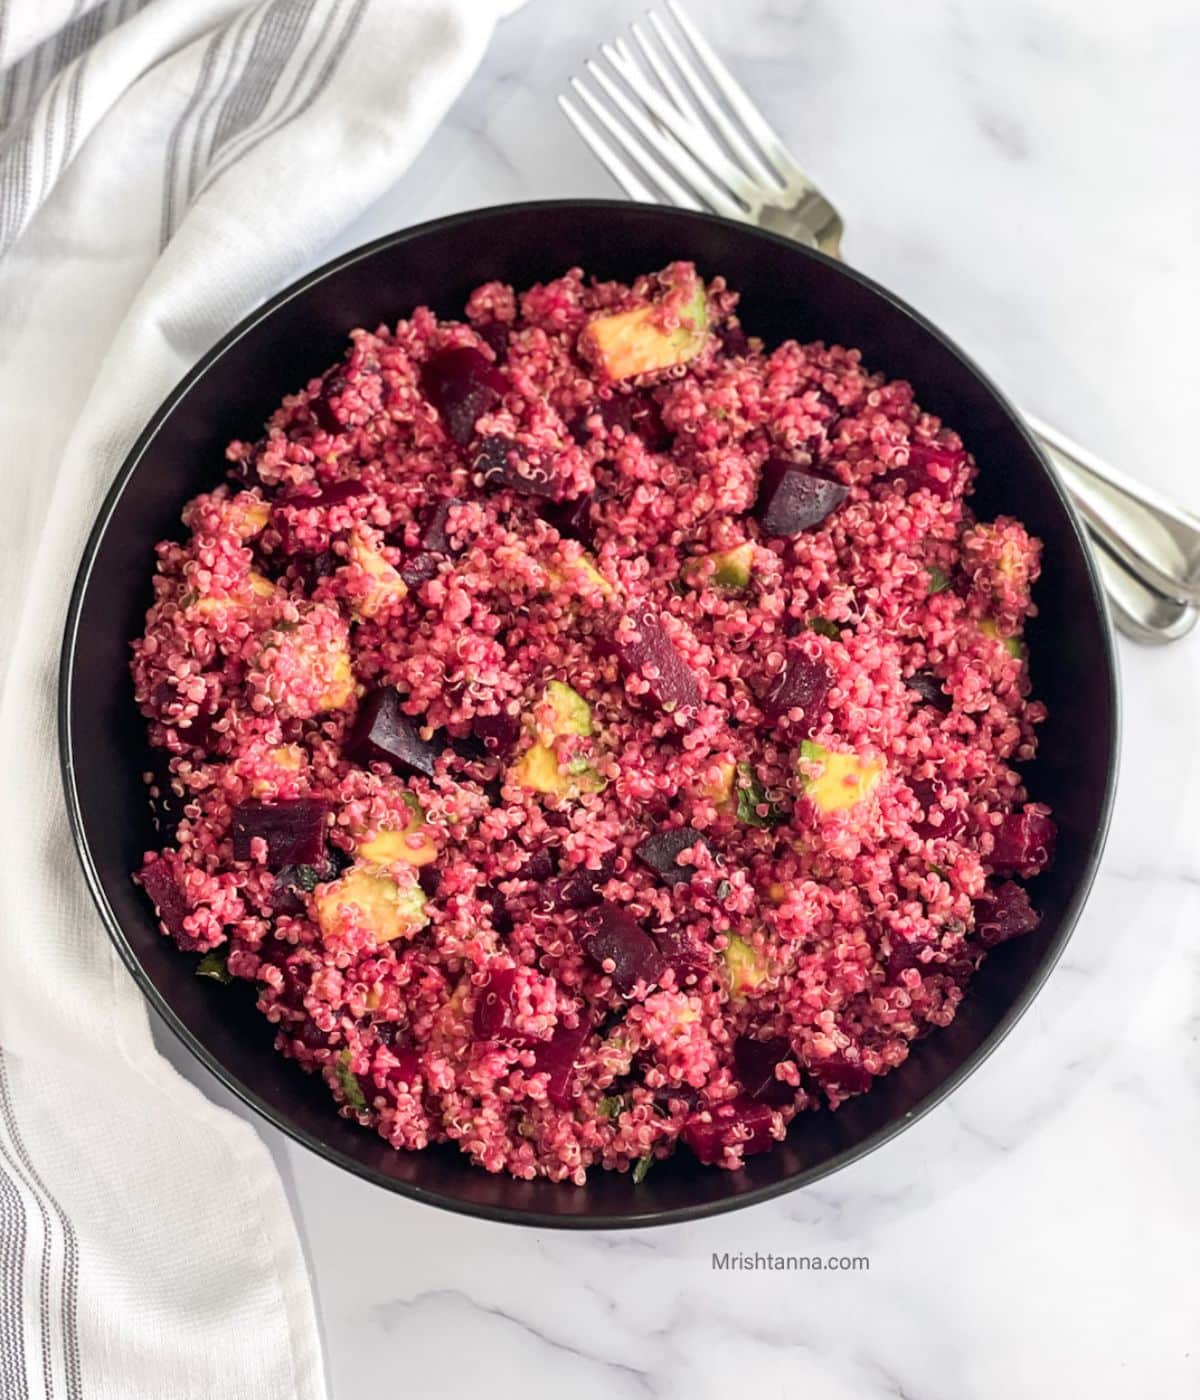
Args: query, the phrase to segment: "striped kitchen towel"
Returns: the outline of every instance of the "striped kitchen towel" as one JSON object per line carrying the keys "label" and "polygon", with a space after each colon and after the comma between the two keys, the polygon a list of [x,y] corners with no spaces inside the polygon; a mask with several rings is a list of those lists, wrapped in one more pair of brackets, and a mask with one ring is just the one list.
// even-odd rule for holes
{"label": "striped kitchen towel", "polygon": [[113,955],[76,870],[57,774],[53,694],[67,595],[84,540],[117,465],[160,398],[217,337],[266,295],[324,256],[331,240],[396,179],[424,143],[482,55],[503,0],[0,0],[0,735],[0,966],[0,1397],[4,1400],[314,1400],[325,1393],[312,1297],[295,1226],[269,1152],[247,1122],[208,1102],[155,1051],[142,998]]}

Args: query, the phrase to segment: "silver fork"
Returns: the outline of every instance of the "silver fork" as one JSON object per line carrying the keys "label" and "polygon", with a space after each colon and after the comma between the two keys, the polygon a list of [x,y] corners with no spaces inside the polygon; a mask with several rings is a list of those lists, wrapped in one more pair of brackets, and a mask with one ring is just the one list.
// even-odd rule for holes
{"label": "silver fork", "polygon": [[[845,226],[836,208],[804,172],[677,0],[664,0],[676,27],[652,10],[646,15],[652,34],[635,22],[631,32],[641,59],[621,38],[599,49],[609,68],[591,59],[584,65],[598,92],[577,78],[570,83],[580,105],[563,94],[558,103],[588,146],[631,199],[712,212],[765,228],[838,258]],[[1200,518],[1121,474],[1032,416],[1024,415],[1099,546],[1094,552],[1119,628],[1137,642],[1160,644],[1190,633],[1200,613]]]}

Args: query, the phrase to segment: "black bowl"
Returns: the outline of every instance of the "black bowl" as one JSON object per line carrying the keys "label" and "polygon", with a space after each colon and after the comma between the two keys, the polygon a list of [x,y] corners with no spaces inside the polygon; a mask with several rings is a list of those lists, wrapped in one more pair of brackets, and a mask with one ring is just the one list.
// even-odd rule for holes
{"label": "black bowl", "polygon": [[[623,1227],[685,1220],[750,1204],[816,1180],[886,1141],[952,1090],[984,1059],[1027,1006],[1059,955],[1087,895],[1106,832],[1116,772],[1117,703],[1111,635],[1096,573],[1064,495],[1011,409],[974,365],[929,324],[885,291],[846,267],[777,237],[715,218],[617,202],[571,201],[482,210],[442,219],[346,254],[279,295],[225,337],[169,396],[126,459],[90,538],[73,593],[64,646],[60,698],[61,747],[68,808],[85,873],[115,945],[152,1004],[200,1061],[274,1125],[334,1163],[403,1195],[465,1213],[539,1226]],[[140,632],[150,599],[154,541],[178,533],[182,503],[221,479],[226,440],[254,436],[279,400],[340,355],[349,328],[395,320],[423,302],[443,315],[460,315],[471,288],[494,277],[522,287],[577,265],[598,276],[626,280],[678,258],[693,259],[705,275],[723,274],[741,293],[744,325],[768,341],[818,338],[861,347],[868,366],[912,381],[920,402],[960,431],[981,466],[974,506],[983,518],[1010,511],[1046,542],[1037,618],[1028,631],[1035,687],[1050,708],[1029,787],[1054,808],[1061,834],[1057,864],[1037,882],[1036,901],[1045,918],[1037,933],[1002,946],[988,958],[953,1026],[918,1043],[904,1066],[838,1112],[802,1115],[785,1143],[733,1173],[701,1168],[683,1151],[635,1187],[628,1175],[596,1171],[584,1189],[487,1175],[450,1147],[404,1155],[337,1114],[324,1086],[271,1051],[272,1032],[243,986],[224,988],[193,975],[194,958],[181,955],[161,934],[130,873],[153,842],[141,774],[147,764],[143,724],[134,707],[127,667],[129,639]]]}

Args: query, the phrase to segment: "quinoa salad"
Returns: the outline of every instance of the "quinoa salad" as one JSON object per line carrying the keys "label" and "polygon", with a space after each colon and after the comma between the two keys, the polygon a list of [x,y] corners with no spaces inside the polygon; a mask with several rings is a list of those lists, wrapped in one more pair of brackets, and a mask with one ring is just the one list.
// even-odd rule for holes
{"label": "quinoa salad", "polygon": [[459,321],[420,308],[396,325],[352,332],[345,359],[283,401],[258,440],[230,444],[228,479],[184,508],[182,540],[158,544],[153,603],[131,665],[155,763],[147,776],[158,837],[136,876],[167,933],[207,977],[249,984],[283,1054],[324,1079],[341,1112],[405,1151],[450,1142],[485,1170],[582,1184],[592,1167],[644,1173],[676,1152],[725,1169],[774,1146],[803,1111],[837,1107],[904,1063],[914,1040],[950,1023],[988,949],[1039,924],[1026,884],[1051,862],[1056,828],[1017,768],[1033,758],[1044,707],[1032,697],[1024,642],[1041,547],[1014,518],[977,521],[969,505],[976,465],[953,428],[920,409],[909,384],[870,372],[855,349],[793,340],[768,348],[738,321],[736,291],[681,261],[628,285],[591,281],[578,269],[524,291],[491,282],[473,292]]}

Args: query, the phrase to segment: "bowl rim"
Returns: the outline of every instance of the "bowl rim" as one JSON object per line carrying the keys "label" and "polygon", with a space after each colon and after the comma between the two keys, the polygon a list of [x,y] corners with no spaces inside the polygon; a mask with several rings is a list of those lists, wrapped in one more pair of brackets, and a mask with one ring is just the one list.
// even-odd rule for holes
{"label": "bowl rim", "polygon": [[334,274],[393,245],[501,215],[523,212],[576,211],[597,214],[634,207],[627,200],[572,198],[512,202],[455,212],[383,235],[340,254],[292,281],[239,320],[174,384],[125,455],[92,525],[71,591],[60,656],[57,709],[60,770],[73,842],[89,891],[116,951],[154,1011],[195,1059],[227,1090],[281,1133],[328,1162],[396,1194],[461,1215],[527,1227],[578,1230],[632,1229],[691,1222],[760,1204],[809,1185],[869,1155],[939,1106],[998,1048],[1038,994],[1063,953],[1089,896],[1108,838],[1120,764],[1121,722],[1118,658],[1108,604],[1082,522],[1041,447],[1008,398],[958,344],[896,294],[853,267],[775,233],[719,216],[656,205],[653,212],[682,226],[701,223],[765,241],[824,264],[879,297],[893,313],[910,320],[960,362],[1011,421],[1062,504],[1082,557],[1101,630],[1110,716],[1107,738],[1111,755],[1092,850],[1051,943],[1026,984],[982,1043],[910,1110],[829,1159],[785,1178],[720,1200],[653,1211],[632,1218],[608,1213],[574,1216],[473,1203],[395,1179],[351,1157],[284,1117],[228,1070],[184,1024],[143,967],[107,898],[85,827],[76,780],[70,709],[75,670],[74,658],[83,603],[111,519],[149,445],[197,381],[236,343],[283,306]]}

